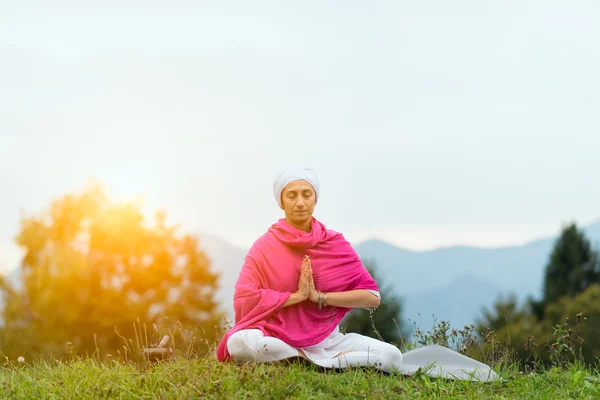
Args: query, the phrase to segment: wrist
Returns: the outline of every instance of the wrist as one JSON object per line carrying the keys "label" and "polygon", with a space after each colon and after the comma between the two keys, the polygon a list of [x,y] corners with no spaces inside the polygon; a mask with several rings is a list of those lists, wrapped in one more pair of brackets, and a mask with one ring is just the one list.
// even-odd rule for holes
{"label": "wrist", "polygon": [[305,297],[299,292],[292,292],[294,293],[290,293],[290,295],[282,307],[286,307],[291,306],[300,303],[305,300]]}
{"label": "wrist", "polygon": [[296,292],[291,295],[298,299],[298,303],[299,302],[306,300],[308,298],[308,294],[305,294],[299,291]]}
{"label": "wrist", "polygon": [[327,307],[327,293],[319,291],[318,290],[318,294],[317,301],[319,309]]}

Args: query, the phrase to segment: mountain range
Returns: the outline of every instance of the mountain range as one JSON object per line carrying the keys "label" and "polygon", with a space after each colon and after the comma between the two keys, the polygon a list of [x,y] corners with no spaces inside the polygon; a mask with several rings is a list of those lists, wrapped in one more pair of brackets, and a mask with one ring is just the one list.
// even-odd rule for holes
{"label": "mountain range", "polygon": [[[401,248],[380,240],[369,240],[353,245],[365,265],[373,265],[381,284],[403,302],[402,320],[410,326],[415,323],[423,330],[431,329],[435,321],[448,320],[453,328],[459,328],[475,322],[484,307],[491,307],[498,298],[514,293],[521,302],[529,296],[540,298],[544,271],[557,236],[552,236],[531,241],[522,245],[493,248],[482,248],[466,246],[456,246],[426,251],[413,251]],[[199,234],[201,247],[212,261],[212,268],[221,274],[220,285],[217,296],[228,315],[233,318],[233,286],[236,280],[247,250],[230,245],[224,240],[213,235]],[[595,248],[600,248],[600,220],[582,229]]]}
{"label": "mountain range", "polygon": [[[393,288],[393,293],[404,299],[403,320],[417,323],[421,329],[430,329],[433,324],[433,319],[450,321],[452,327],[459,328],[472,323],[481,315],[482,307],[491,307],[497,298],[513,293],[522,302],[529,296],[540,298],[544,272],[557,236],[530,241],[523,245],[487,249],[464,246],[458,246],[419,252],[402,249],[381,241],[371,240],[358,244],[355,248],[364,263],[374,262],[380,276]],[[582,228],[586,236],[597,250],[600,246],[600,220],[590,225]]]}
{"label": "mountain range", "polygon": [[[381,285],[403,301],[402,321],[410,327],[415,323],[422,330],[430,330],[436,320],[449,321],[452,327],[459,328],[472,323],[480,316],[483,307],[490,307],[499,297],[514,293],[521,300],[525,300],[528,296],[539,297],[541,293],[544,269],[556,240],[555,236],[531,241],[523,245],[494,248],[481,248],[466,246],[456,246],[426,251],[413,251],[401,248],[380,240],[369,240],[353,245],[365,265],[372,265]],[[223,239],[209,234],[199,233],[199,244],[210,260],[212,270],[220,274],[219,287],[216,296],[228,318],[233,319],[233,299],[234,285],[248,250],[232,245]],[[582,229],[596,249],[600,244],[600,220]],[[17,270],[7,275],[11,281],[18,282]]]}

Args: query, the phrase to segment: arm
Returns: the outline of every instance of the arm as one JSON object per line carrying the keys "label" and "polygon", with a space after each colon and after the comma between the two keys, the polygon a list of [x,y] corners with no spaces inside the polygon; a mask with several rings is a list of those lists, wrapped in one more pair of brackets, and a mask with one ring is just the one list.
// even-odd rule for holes
{"label": "arm", "polygon": [[303,301],[307,299],[301,293],[297,292],[291,294],[287,301],[283,304],[283,308],[296,304],[303,302]]}
{"label": "arm", "polygon": [[[323,293],[323,301],[325,305],[352,308],[365,308],[367,309],[380,307],[380,298],[370,291],[361,289],[347,291]],[[318,303],[318,292],[315,287],[312,275],[312,269],[309,273],[310,287],[309,300],[314,303]]]}
{"label": "arm", "polygon": [[324,293],[323,294],[326,305],[351,308],[377,308],[380,304],[380,299],[374,294],[366,290],[358,289],[360,290],[354,290],[342,292]]}
{"label": "arm", "polygon": [[[236,282],[233,301],[235,322],[236,325],[242,321],[245,323],[253,323],[264,320],[281,308],[295,304],[306,298],[304,291],[300,290],[294,293],[290,293],[290,291],[281,291],[270,289],[266,283],[265,271],[264,271],[251,253],[246,256],[244,264]],[[303,287],[300,283],[303,279],[299,279],[298,288]],[[303,265],[305,271],[307,267]]]}

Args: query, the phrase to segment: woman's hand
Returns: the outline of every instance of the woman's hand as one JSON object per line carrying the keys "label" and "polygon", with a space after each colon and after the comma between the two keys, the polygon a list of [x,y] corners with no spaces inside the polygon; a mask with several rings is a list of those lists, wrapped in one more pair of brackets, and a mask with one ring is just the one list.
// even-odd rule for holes
{"label": "woman's hand", "polygon": [[309,275],[310,289],[308,298],[311,302],[315,303],[318,303],[318,292],[315,287],[312,271],[312,267]]}
{"label": "woman's hand", "polygon": [[298,288],[297,292],[291,294],[287,301],[282,305],[285,307],[300,303],[308,298],[310,293],[310,281],[312,274],[311,262],[308,256],[305,256],[302,263],[298,284]]}
{"label": "woman's hand", "polygon": [[302,263],[300,276],[298,284],[298,290],[297,292],[303,300],[306,300],[309,296],[311,288],[311,284],[312,270],[310,258],[307,256],[305,256]]}

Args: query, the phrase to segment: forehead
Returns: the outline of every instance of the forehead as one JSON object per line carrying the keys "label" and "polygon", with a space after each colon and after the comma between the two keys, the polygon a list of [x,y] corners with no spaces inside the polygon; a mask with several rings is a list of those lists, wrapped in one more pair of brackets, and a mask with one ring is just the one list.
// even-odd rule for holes
{"label": "forehead", "polygon": [[288,183],[284,188],[283,193],[295,191],[294,192],[300,191],[298,192],[302,192],[306,190],[314,190],[312,185],[306,181],[302,180],[298,180]]}

